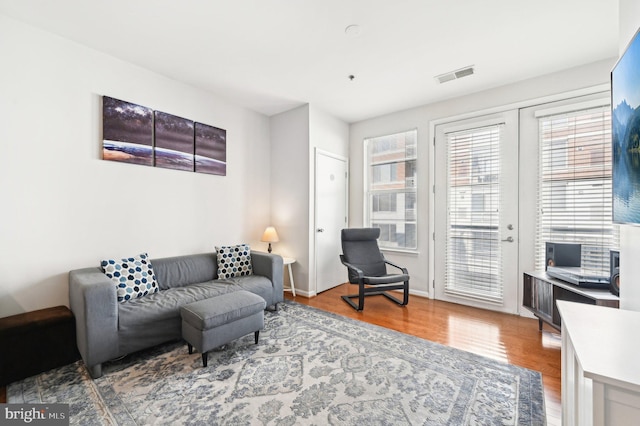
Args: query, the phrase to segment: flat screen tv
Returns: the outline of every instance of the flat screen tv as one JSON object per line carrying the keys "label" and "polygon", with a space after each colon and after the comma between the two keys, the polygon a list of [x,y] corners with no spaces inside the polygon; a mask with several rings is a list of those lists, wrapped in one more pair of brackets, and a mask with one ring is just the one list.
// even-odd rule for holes
{"label": "flat screen tv", "polygon": [[640,224],[640,34],[640,30],[634,36],[611,72],[612,124],[613,221],[617,223]]}

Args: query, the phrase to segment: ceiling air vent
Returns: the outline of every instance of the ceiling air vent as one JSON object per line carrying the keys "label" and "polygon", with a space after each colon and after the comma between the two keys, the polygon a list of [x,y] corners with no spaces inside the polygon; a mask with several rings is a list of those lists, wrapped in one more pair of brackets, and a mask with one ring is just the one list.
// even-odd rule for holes
{"label": "ceiling air vent", "polygon": [[446,73],[436,76],[435,78],[440,84],[474,74],[474,65]]}

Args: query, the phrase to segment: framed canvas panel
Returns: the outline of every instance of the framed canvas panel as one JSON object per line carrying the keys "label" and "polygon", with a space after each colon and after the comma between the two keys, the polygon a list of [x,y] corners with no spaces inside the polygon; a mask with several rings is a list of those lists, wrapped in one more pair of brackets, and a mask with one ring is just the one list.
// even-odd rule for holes
{"label": "framed canvas panel", "polygon": [[195,122],[195,172],[226,176],[226,130]]}
{"label": "framed canvas panel", "polygon": [[153,166],[153,111],[149,108],[105,96],[103,96],[103,159],[128,163]]}
{"label": "framed canvas panel", "polygon": [[160,167],[188,171],[194,171],[194,123],[193,121],[163,112],[155,111],[155,146],[154,150],[155,160],[155,166]]}
{"label": "framed canvas panel", "polygon": [[640,224],[640,30],[638,30],[611,72],[612,122],[612,146],[613,222],[623,224]]}

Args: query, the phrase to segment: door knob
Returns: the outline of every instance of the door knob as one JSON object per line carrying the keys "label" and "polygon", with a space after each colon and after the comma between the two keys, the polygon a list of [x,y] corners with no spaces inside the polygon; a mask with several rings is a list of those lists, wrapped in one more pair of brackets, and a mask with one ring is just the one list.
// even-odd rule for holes
{"label": "door knob", "polygon": [[502,240],[502,241],[509,242],[514,242],[514,238],[510,236],[508,237],[507,238]]}
{"label": "door knob", "polygon": [[319,233],[324,232],[324,229],[322,228],[317,228],[317,232]]}

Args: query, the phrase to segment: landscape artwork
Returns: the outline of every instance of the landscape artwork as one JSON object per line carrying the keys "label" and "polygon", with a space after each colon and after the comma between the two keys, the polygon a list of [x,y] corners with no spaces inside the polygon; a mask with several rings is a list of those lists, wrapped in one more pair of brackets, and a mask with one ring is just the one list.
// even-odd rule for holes
{"label": "landscape artwork", "polygon": [[226,176],[226,130],[195,122],[195,172]]}
{"label": "landscape artwork", "polygon": [[162,112],[155,111],[155,166],[160,167],[188,171],[194,171],[194,122],[190,120]]}
{"label": "landscape artwork", "polygon": [[105,96],[103,96],[103,160],[116,161],[135,164],[153,166],[153,111],[149,108]]}
{"label": "landscape artwork", "polygon": [[640,56],[640,40],[637,33],[614,68],[611,74],[612,88],[612,112],[613,198],[613,221],[617,223],[640,223]]}

